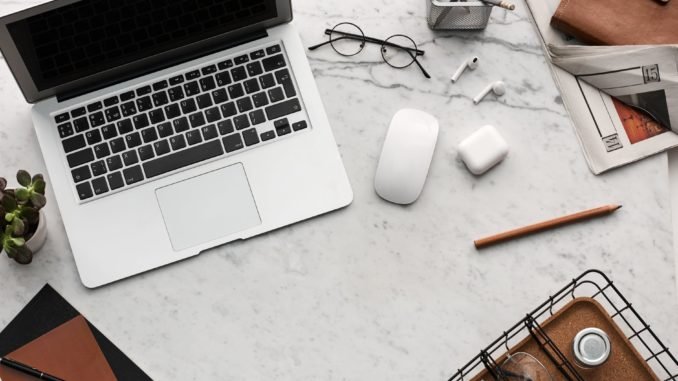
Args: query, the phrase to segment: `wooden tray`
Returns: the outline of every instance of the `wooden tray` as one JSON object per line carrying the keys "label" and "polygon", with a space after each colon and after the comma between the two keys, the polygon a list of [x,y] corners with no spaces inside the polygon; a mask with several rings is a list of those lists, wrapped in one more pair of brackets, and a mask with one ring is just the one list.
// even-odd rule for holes
{"label": "wooden tray", "polygon": [[[572,364],[585,381],[658,381],[659,379],[650,368],[647,363],[601,305],[595,299],[582,297],[573,300],[540,325],[564,355]],[[588,369],[581,368],[575,363],[572,345],[575,335],[581,330],[590,327],[595,327],[603,330],[608,334],[611,345],[611,353],[609,359],[602,365],[596,368]],[[556,381],[567,380],[557,369],[539,347],[540,346],[529,336],[510,349],[509,353],[526,352],[538,359],[548,370]],[[471,381],[495,381],[484,369],[480,374],[471,379]],[[506,353],[495,361],[501,365],[506,358]]]}

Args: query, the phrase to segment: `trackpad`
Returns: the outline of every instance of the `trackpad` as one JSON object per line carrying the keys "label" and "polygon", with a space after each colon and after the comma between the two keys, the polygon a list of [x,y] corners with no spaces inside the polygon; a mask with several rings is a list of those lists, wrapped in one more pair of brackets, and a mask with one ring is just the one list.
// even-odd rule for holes
{"label": "trackpad", "polygon": [[178,251],[211,241],[259,225],[261,222],[251,190],[242,164],[239,163],[167,186],[156,190],[156,195],[173,248]]}

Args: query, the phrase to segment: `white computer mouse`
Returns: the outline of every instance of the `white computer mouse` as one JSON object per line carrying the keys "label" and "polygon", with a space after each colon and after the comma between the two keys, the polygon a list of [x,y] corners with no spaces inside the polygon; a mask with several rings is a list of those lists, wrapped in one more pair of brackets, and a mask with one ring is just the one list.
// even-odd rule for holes
{"label": "white computer mouse", "polygon": [[388,201],[398,204],[410,204],[417,200],[424,187],[435,148],[439,131],[439,123],[435,117],[425,112],[414,109],[402,109],[395,114],[392,120],[384,142],[375,177],[375,189],[378,195]]}

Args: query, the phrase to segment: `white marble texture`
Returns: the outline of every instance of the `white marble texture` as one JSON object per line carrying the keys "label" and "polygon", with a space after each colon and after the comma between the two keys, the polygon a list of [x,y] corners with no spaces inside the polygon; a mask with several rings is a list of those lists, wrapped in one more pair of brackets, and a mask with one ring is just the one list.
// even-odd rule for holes
{"label": "white marble texture", "polygon": [[[485,344],[554,291],[589,267],[605,270],[670,347],[678,343],[678,335],[666,155],[660,155],[598,177],[590,174],[549,72],[522,0],[514,14],[495,9],[490,26],[482,33],[432,33],[425,24],[425,1],[332,1],[294,0],[295,22],[307,46],[324,38],[323,29],[348,19],[376,38],[406,32],[427,52],[422,62],[434,77],[427,81],[415,67],[397,72],[381,62],[377,46],[368,46],[362,55],[343,59],[328,48],[308,54],[355,193],[355,202],[346,209],[259,237],[214,249],[198,257],[96,290],[86,290],[79,282],[56,205],[50,202],[48,243],[28,268],[0,259],[0,326],[4,326],[45,282],[49,282],[151,376],[159,380],[442,380],[471,358]],[[409,208],[391,205],[377,198],[372,183],[377,160],[391,115],[406,105],[428,111],[441,119],[441,132],[428,183],[420,200]],[[45,170],[25,104],[6,66],[0,64],[0,174],[11,174],[22,166],[34,172]],[[569,227],[477,252],[472,245],[473,238],[546,218],[608,203],[622,203],[624,208],[611,217]],[[513,148],[506,161],[482,177],[471,176],[456,157],[455,144],[484,124],[495,124]],[[490,96],[477,107],[470,100],[485,84],[500,79],[507,81],[508,95],[498,100]],[[474,53],[482,58],[479,69],[452,85],[448,78],[461,62]],[[0,0],[3,15],[39,2]]]}

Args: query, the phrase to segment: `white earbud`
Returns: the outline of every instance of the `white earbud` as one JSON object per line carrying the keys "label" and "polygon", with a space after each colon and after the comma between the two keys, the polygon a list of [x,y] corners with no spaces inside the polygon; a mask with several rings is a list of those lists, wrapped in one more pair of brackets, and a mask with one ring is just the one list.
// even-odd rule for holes
{"label": "white earbud", "polygon": [[454,84],[457,81],[466,69],[467,67],[471,69],[471,70],[475,70],[478,66],[479,58],[475,56],[469,59],[462,64],[454,74],[451,78],[451,80]]}
{"label": "white earbud", "polygon": [[473,99],[474,104],[480,103],[490,92],[494,92],[495,96],[503,96],[506,92],[506,84],[502,81],[498,81],[489,85],[478,95]]}

